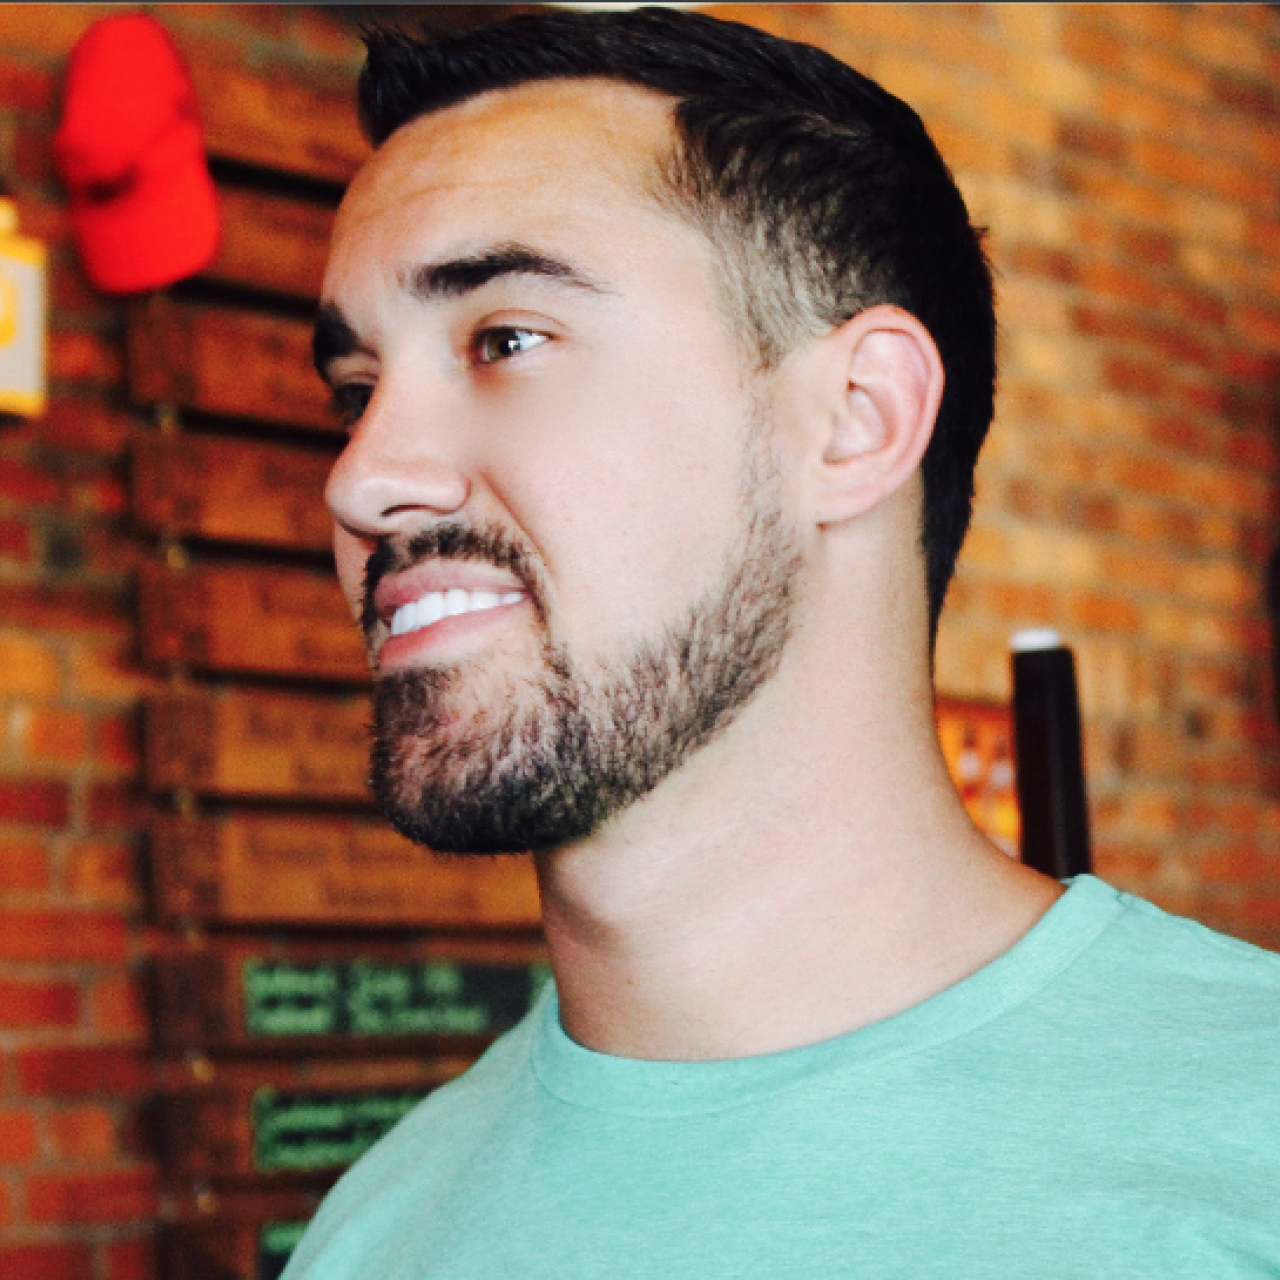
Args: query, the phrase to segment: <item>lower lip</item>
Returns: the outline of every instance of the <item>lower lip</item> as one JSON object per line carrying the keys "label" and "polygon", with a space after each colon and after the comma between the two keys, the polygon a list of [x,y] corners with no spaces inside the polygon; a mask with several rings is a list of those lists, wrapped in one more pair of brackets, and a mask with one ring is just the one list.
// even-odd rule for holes
{"label": "lower lip", "polygon": [[475,638],[481,636],[491,627],[500,623],[527,603],[526,599],[513,603],[444,618],[433,624],[402,635],[388,637],[379,649],[377,659],[379,671],[385,672],[420,663],[424,658],[440,656],[440,651],[456,646],[463,646]]}

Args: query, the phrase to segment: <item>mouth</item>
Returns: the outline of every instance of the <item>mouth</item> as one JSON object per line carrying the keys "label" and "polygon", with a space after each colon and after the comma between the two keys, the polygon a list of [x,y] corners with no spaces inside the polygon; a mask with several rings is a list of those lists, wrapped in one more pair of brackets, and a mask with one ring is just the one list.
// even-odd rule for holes
{"label": "mouth", "polygon": [[445,590],[431,590],[395,608],[390,618],[390,637],[395,638],[411,634],[432,626],[445,619],[485,611],[519,603],[527,597],[523,591],[495,591],[453,588]]}

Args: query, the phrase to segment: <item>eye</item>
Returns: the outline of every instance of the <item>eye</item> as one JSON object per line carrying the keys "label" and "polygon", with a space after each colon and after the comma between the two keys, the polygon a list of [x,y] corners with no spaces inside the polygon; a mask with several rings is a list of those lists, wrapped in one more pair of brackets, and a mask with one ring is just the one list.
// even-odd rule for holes
{"label": "eye", "polygon": [[351,427],[360,419],[367,407],[374,390],[373,384],[354,382],[349,382],[336,385],[332,388],[331,405],[333,412],[344,426]]}
{"label": "eye", "polygon": [[548,335],[533,330],[509,326],[484,329],[477,334],[473,342],[473,353],[477,363],[484,365],[491,364],[522,354],[548,341]]}

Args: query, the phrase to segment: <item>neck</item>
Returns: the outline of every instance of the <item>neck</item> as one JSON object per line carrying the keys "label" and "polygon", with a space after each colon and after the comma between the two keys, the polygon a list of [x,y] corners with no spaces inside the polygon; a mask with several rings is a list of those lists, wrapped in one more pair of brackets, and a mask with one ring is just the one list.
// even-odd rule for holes
{"label": "neck", "polygon": [[646,797],[590,839],[539,857],[544,922],[567,1034],[598,1052],[649,1059],[696,1060],[749,1056],[815,1043],[900,1012],[966,977],[1007,950],[1043,913],[1062,890],[999,852],[973,828],[951,784],[936,739],[926,671],[839,671],[837,680],[798,642],[777,676],[728,730]]}

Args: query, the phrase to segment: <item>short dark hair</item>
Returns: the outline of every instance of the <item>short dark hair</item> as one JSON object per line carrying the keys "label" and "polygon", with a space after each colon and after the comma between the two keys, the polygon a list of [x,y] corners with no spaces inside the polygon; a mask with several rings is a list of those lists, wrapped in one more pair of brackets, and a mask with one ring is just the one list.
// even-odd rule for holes
{"label": "short dark hair", "polygon": [[935,339],[947,379],[935,432],[922,463],[924,499],[921,523],[931,641],[971,516],[975,465],[994,411],[996,322],[990,265],[954,180],[915,111],[877,84],[818,48],[696,13],[645,9],[610,13],[545,12],[519,15],[442,39],[416,38],[397,30],[367,30],[368,57],[359,82],[361,126],[376,147],[407,122],[487,92],[544,80],[602,78],[643,86],[675,100],[672,154],[660,159],[659,195],[704,230],[723,263],[731,299],[763,370],[772,367],[807,336],[833,328],[872,305],[893,303],[917,317]]}

